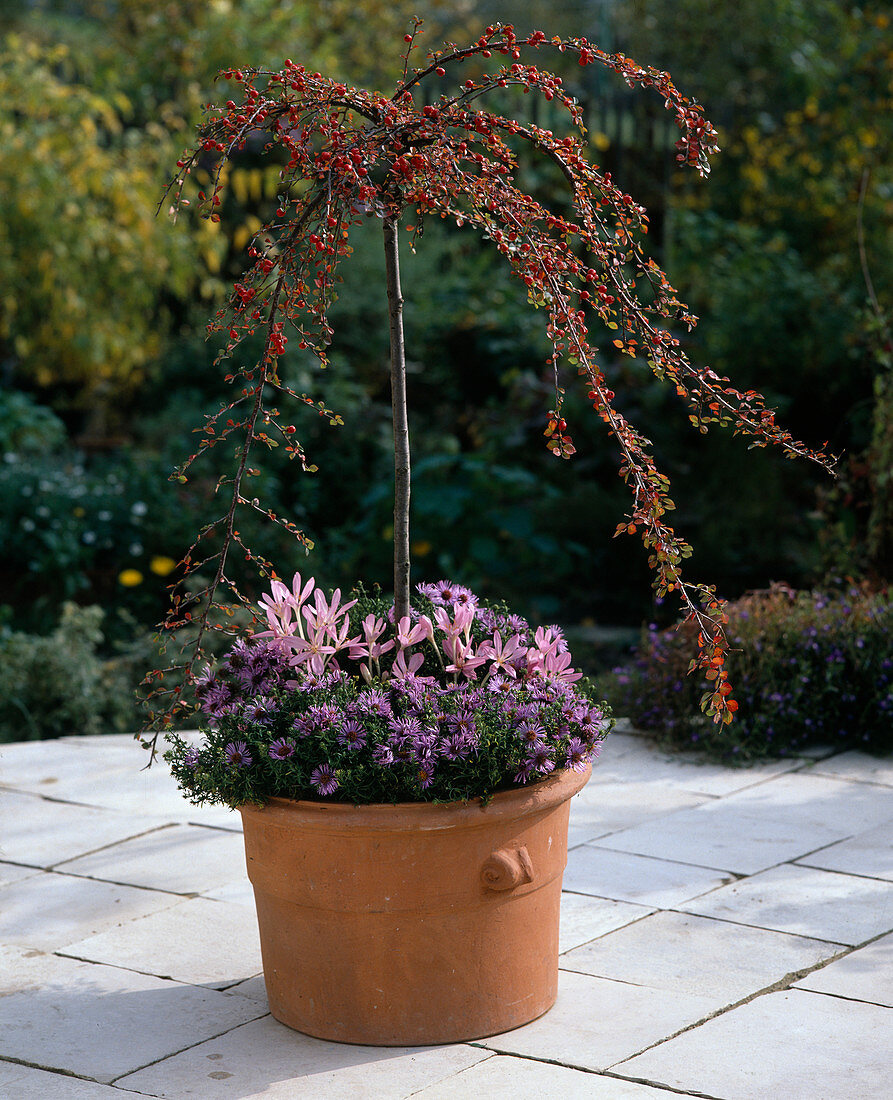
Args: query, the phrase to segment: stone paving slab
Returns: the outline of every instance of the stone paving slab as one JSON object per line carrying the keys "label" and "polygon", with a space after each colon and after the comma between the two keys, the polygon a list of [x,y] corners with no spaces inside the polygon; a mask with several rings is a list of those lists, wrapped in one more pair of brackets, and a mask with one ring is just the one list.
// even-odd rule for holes
{"label": "stone paving slab", "polygon": [[559,977],[558,997],[555,1006],[542,1017],[518,1029],[480,1041],[482,1046],[498,1052],[516,1054],[582,1069],[603,1070],[715,1012],[715,1000],[678,991],[668,992],[561,970]]}
{"label": "stone paving slab", "polygon": [[218,806],[193,806],[183,799],[164,761],[159,757],[151,768],[145,768],[149,756],[129,734],[104,737],[70,737],[51,741],[16,743],[0,746],[0,785],[62,801],[97,807],[153,818],[157,821],[192,821],[221,828],[241,829],[241,818],[237,812]]}
{"label": "stone paving slab", "polygon": [[195,825],[176,825],[159,830],[113,846],[91,855],[63,862],[56,867],[69,874],[184,894],[204,893],[234,881],[245,880],[244,842],[239,834]]}
{"label": "stone paving slab", "polygon": [[794,758],[741,768],[726,767],[683,754],[670,754],[655,748],[644,737],[613,732],[605,745],[601,756],[593,771],[593,778],[585,791],[600,783],[646,783],[654,787],[674,788],[703,796],[722,797],[804,767],[804,760]]}
{"label": "stone paving slab", "polygon": [[893,881],[893,821],[811,854],[796,862],[803,865]]}
{"label": "stone paving slab", "polygon": [[107,966],[3,947],[0,952],[0,979],[7,995],[0,997],[0,1057],[16,1058],[42,1068],[63,1070],[104,1083],[255,1018],[260,1010],[250,1000],[140,974],[114,966]]}
{"label": "stone paving slab", "polygon": [[837,755],[816,764],[813,769],[816,773],[863,782],[882,784],[893,788],[893,760],[889,757],[879,757],[856,751],[851,751]]}
{"label": "stone paving slab", "polygon": [[259,937],[255,915],[243,906],[196,897],[113,929],[71,944],[65,948],[65,953],[77,958],[124,967],[143,973],[159,976],[190,984],[221,989],[262,972]]}
{"label": "stone paving slab", "polygon": [[893,883],[786,864],[733,884],[682,905],[685,911],[759,927],[836,942],[853,946],[893,929]]}
{"label": "stone paving slab", "polygon": [[885,789],[868,784],[843,781],[817,775],[796,773],[786,775],[736,792],[723,799],[688,810],[682,810],[620,832],[599,841],[602,846],[663,859],[673,859],[750,875],[876,827],[893,816],[893,805]]}
{"label": "stone paving slab", "polygon": [[678,990],[688,994],[712,998],[716,1008],[724,1008],[799,972],[816,966],[841,953],[841,945],[674,912],[659,912],[561,956],[561,968],[670,992]]}
{"label": "stone paving slab", "polygon": [[731,881],[731,877],[713,869],[610,850],[600,845],[585,844],[569,852],[563,887],[570,892],[591,895],[656,908],[674,907]]}
{"label": "stone paving slab", "polygon": [[784,1100],[877,1100],[890,1094],[890,1052],[893,1048],[893,1013],[878,1006],[796,990],[767,994],[614,1067],[615,1072],[725,1100],[753,1100],[778,1096]]}
{"label": "stone paving slab", "polygon": [[157,818],[124,814],[61,802],[15,791],[3,791],[0,795],[0,856],[4,861],[49,869],[62,861],[92,852],[159,827]]}
{"label": "stone paving slab", "polygon": [[563,954],[606,934],[647,916],[655,910],[651,908],[625,902],[592,897],[587,895],[563,892],[561,900],[559,939],[559,953]]}
{"label": "stone paving slab", "polygon": [[412,1095],[419,1100],[464,1100],[476,1096],[492,1100],[522,1100],[533,1097],[555,1100],[669,1100],[667,1092],[644,1085],[528,1059],[503,1055],[494,1055],[442,1082],[428,1087]]}
{"label": "stone paving slab", "polygon": [[0,889],[0,942],[49,951],[62,948],[95,934],[125,925],[135,918],[142,917],[176,903],[177,896],[48,872],[40,872],[25,880]]}
{"label": "stone paving slab", "polygon": [[112,1086],[76,1078],[10,1062],[0,1062],[0,1095],[12,1100],[126,1100],[127,1094]]}
{"label": "stone paving slab", "polygon": [[873,1003],[893,1008],[893,935],[887,935],[815,971],[797,983],[795,987]]}
{"label": "stone paving slab", "polygon": [[356,1100],[368,1097],[377,1100],[403,1100],[429,1083],[436,1083],[489,1056],[486,1051],[467,1045],[415,1048],[380,1048],[331,1043],[298,1034],[267,1016],[119,1080],[119,1086],[174,1100],[293,1100]]}
{"label": "stone paving slab", "polygon": [[570,848],[609,835],[645,820],[660,818],[673,811],[693,807],[708,801],[708,796],[657,783],[632,782],[626,783],[590,783],[573,799],[573,812],[569,827],[568,842]]}
{"label": "stone paving slab", "polygon": [[[858,753],[824,753],[744,770],[705,765],[657,751],[642,738],[624,731],[609,738],[592,781],[571,804],[571,840],[560,931],[561,967],[558,1003],[549,1014],[525,1027],[481,1042],[399,1051],[328,1044],[299,1035],[271,1020],[260,968],[253,894],[245,873],[239,814],[214,807],[205,818],[175,792],[164,764],[142,773],[143,754],[129,735],[0,746],[0,944],[0,1087],[4,1099],[107,1100],[145,1095],[220,1098],[384,1097],[557,1096],[635,1100],[684,1093],[730,1100],[778,1095],[787,1100],[875,1100],[846,1058],[870,1067],[889,1059],[889,981],[893,912],[889,857],[893,764]],[[839,1059],[820,1088],[808,1073],[776,1082],[774,1071],[829,1045]],[[158,907],[137,916],[139,904]]]}
{"label": "stone paving slab", "polygon": [[0,887],[12,884],[41,873],[41,871],[33,867],[22,866],[10,863],[0,863]]}

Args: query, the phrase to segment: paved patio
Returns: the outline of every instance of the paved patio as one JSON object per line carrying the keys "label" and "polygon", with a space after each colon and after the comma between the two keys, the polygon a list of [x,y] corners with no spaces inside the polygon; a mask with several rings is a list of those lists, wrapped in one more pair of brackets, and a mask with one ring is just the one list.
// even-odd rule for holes
{"label": "paved patio", "polygon": [[304,1037],[275,1022],[267,1011],[250,887],[246,880],[238,814],[216,808],[196,809],[181,799],[163,765],[142,772],[143,754],[128,736],[0,745],[0,1096],[14,1100],[118,1100],[130,1096],[247,1100],[516,1097],[658,1100],[677,1094],[733,1100],[859,1100],[890,1095],[893,1030],[893,762],[851,752],[735,770],[667,757],[628,731],[611,736],[589,786],[574,800],[563,910],[560,993],[555,1009],[529,1026],[485,1041],[432,1048],[378,1049],[333,1044]]}

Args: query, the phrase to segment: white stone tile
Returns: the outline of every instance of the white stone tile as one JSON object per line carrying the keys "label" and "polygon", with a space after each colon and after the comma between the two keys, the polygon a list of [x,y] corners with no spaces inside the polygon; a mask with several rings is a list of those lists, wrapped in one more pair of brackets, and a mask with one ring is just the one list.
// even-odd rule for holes
{"label": "white stone tile", "polygon": [[893,1008],[893,935],[887,935],[815,971],[796,983],[796,987],[874,1003]]}
{"label": "white stone tile", "polygon": [[561,968],[653,988],[714,998],[716,1008],[725,1007],[770,986],[791,975],[826,960],[842,951],[839,945],[681,913],[661,912],[604,936],[561,957]]}
{"label": "white stone tile", "polygon": [[441,1047],[407,1048],[367,1047],[326,1042],[292,1031],[268,1016],[115,1082],[121,1087],[172,1100],[314,1100],[366,1100],[403,1100],[428,1084],[440,1081],[489,1056],[485,1050],[459,1044]]}
{"label": "white stone tile", "polygon": [[893,1047],[893,1012],[877,1006],[795,990],[764,995],[615,1067],[613,1071],[673,1088],[730,1100],[778,1097],[784,1100],[877,1100],[889,1092],[882,1082],[890,1080],[890,1052]]}
{"label": "white stone tile", "polygon": [[706,1017],[714,1008],[713,1000],[677,991],[665,992],[565,971],[560,971],[558,998],[554,1007],[539,1019],[518,1029],[481,1041],[484,1046],[497,1051],[557,1062],[572,1067],[601,1070]]}
{"label": "white stone tile", "polygon": [[9,885],[39,874],[42,872],[32,867],[21,866],[10,863],[0,863],[0,887]]}
{"label": "white stone tile", "polygon": [[878,825],[891,815],[891,804],[883,788],[854,784],[823,777],[796,773],[779,777],[691,810],[683,810],[601,839],[601,846],[667,859],[675,859],[743,874],[752,874],[785,861],[800,858],[817,849]]}
{"label": "white stone tile", "polygon": [[705,761],[699,756],[677,753],[669,754],[640,737],[627,737],[617,753],[610,753],[608,747],[614,739],[613,733],[608,739],[593,773],[592,783],[637,783],[658,784],[707,796],[721,797],[759,784],[767,780],[802,767],[804,762],[794,759],[777,761],[745,767],[730,767]]}
{"label": "white stone tile", "polygon": [[255,900],[253,888],[247,876],[247,870],[240,881],[230,882],[221,887],[206,891],[202,891],[202,896],[216,900],[234,903],[255,911]]}
{"label": "white stone tile", "polygon": [[45,742],[29,742],[0,746],[0,785],[60,800],[173,821],[192,822],[223,828],[241,830],[241,817],[226,806],[194,806],[183,797],[160,754],[152,766],[147,768],[148,755],[129,734],[93,737],[75,737]]}
{"label": "white stone tile", "polygon": [[834,756],[815,765],[811,771],[844,779],[893,786],[893,757],[879,757],[856,751],[851,751]]}
{"label": "white stone tile", "polygon": [[50,951],[61,948],[97,933],[123,925],[135,919],[176,904],[177,898],[173,895],[48,872],[39,872],[34,876],[0,889],[0,942]]}
{"label": "white stone tile", "polygon": [[476,1096],[491,1100],[520,1100],[533,1097],[542,1097],[546,1100],[667,1100],[666,1092],[648,1086],[538,1061],[505,1055],[495,1055],[437,1084],[413,1094],[413,1100],[463,1100]]}
{"label": "white stone tile", "polygon": [[798,862],[804,865],[893,881],[893,822],[889,822],[874,829],[810,854]]}
{"label": "white stone tile", "polygon": [[101,751],[88,752],[75,744],[76,740],[54,740],[44,741],[27,741],[0,745],[0,786],[57,797],[56,788],[68,778],[81,779],[86,776],[117,768],[134,755],[134,743],[130,742],[129,750],[111,738]]}
{"label": "white stone tile", "polygon": [[93,854],[62,863],[56,868],[67,873],[183,894],[202,893],[246,876],[243,840],[240,834],[190,825],[178,825],[160,829]]}
{"label": "white stone tile", "polygon": [[269,1011],[268,1002],[263,973],[229,987],[224,991],[228,994],[243,996],[251,1000],[265,1012]]}
{"label": "white stone tile", "polygon": [[893,883],[790,865],[774,868],[679,906],[686,911],[755,926],[854,946],[893,928]]}
{"label": "white stone tile", "polygon": [[0,1056],[20,1059],[38,1067],[67,1071],[105,1083],[257,1017],[260,1009],[248,999],[159,979],[112,966],[103,966],[52,955],[0,947],[0,987],[9,992],[0,999]]}
{"label": "white stone tile", "polygon": [[198,897],[185,901],[117,928],[68,945],[64,953],[78,958],[119,966],[178,981],[217,988],[231,985],[262,971],[258,930],[255,914],[243,906]]}
{"label": "white stone tile", "polygon": [[158,827],[158,819],[119,813],[54,801],[34,795],[4,790],[0,795],[0,858],[17,863],[49,868],[62,861],[144,833]]}
{"label": "white stone tile", "polygon": [[218,805],[195,806],[188,802],[179,790],[164,761],[158,761],[150,770],[143,769],[141,758],[134,762],[114,770],[67,781],[54,791],[53,797],[65,799],[80,804],[110,809],[123,813],[151,815],[173,822],[193,822],[205,825],[241,829],[241,818],[237,811]]}
{"label": "white stone tile", "polygon": [[66,1074],[56,1073],[14,1063],[4,1062],[0,1064],[0,1094],[10,1100],[126,1100],[127,1094],[112,1086],[76,1078]]}
{"label": "white stone tile", "polygon": [[591,783],[571,802],[568,842],[571,847],[681,809],[694,807],[708,800],[706,796],[679,789],[660,782]]}
{"label": "white stone tile", "polygon": [[585,844],[570,851],[563,881],[564,889],[571,892],[630,902],[646,907],[659,908],[673,907],[730,881],[730,877],[712,869],[614,851],[600,845]]}
{"label": "white stone tile", "polygon": [[653,908],[586,895],[563,892],[561,899],[559,942],[559,952],[564,953],[605,934],[648,915]]}

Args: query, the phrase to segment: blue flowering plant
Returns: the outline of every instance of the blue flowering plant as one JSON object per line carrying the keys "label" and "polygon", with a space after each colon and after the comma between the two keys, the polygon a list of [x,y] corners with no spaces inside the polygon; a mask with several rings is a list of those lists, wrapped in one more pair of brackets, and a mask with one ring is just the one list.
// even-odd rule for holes
{"label": "blue flowering plant", "polygon": [[734,647],[730,667],[738,686],[741,708],[738,722],[721,737],[696,709],[696,699],[703,686],[687,674],[689,663],[684,630],[661,630],[651,623],[630,663],[614,672],[611,695],[636,724],[655,733],[660,743],[671,749],[696,749],[728,763],[744,763],[762,758],[795,755],[812,747],[855,748],[884,755],[893,749],[893,654],[889,643],[893,630],[893,593],[849,585],[822,591],[796,591],[778,583],[767,590],[751,593],[728,605],[728,635]]}
{"label": "blue flowering plant", "polygon": [[576,670],[559,627],[536,628],[501,606],[483,604],[468,588],[445,581],[418,585],[409,614],[395,621],[392,602],[360,587],[345,601],[337,589],[330,595],[295,573],[291,587],[274,578],[258,607],[267,627],[237,641],[215,671],[207,668],[195,688],[204,719],[201,744],[173,733],[165,757],[185,794],[195,803],[260,804],[272,796],[356,803],[468,800],[535,783],[562,769],[585,771],[614,724],[608,705],[595,699],[593,686]]}

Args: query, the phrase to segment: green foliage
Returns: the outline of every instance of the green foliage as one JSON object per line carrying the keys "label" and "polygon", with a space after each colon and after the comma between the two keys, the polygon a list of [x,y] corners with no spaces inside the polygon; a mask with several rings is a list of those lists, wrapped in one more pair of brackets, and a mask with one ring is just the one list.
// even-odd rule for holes
{"label": "green foliage", "polygon": [[62,447],[67,438],[64,424],[50,409],[39,405],[28,395],[22,392],[0,389],[0,455],[7,461],[13,461],[16,456],[46,455]]}
{"label": "green foliage", "polygon": [[41,388],[55,387],[57,403],[65,404],[64,395],[75,396],[79,406],[104,405],[110,393],[131,393],[160,352],[164,294],[187,292],[184,264],[188,242],[155,216],[165,165],[176,146],[159,126],[136,130],[123,121],[119,104],[96,93],[89,85],[63,77],[68,52],[64,46],[45,47],[12,34],[0,42],[0,286],[0,340],[13,355],[20,377]]}
{"label": "green foliage", "polygon": [[98,606],[80,607],[66,601],[57,627],[46,637],[13,630],[8,624],[9,613],[0,627],[0,742],[53,738],[73,734],[98,734],[135,729],[141,720],[134,694],[136,672],[149,658],[153,651],[148,636],[135,629],[130,620],[131,641],[109,658],[102,657],[104,610]]}
{"label": "green foliage", "polygon": [[603,686],[617,711],[629,715],[637,726],[654,734],[662,745],[676,749],[698,748],[728,763],[791,755],[811,747],[857,748],[880,753],[893,750],[893,658],[889,649],[893,629],[893,600],[888,592],[873,594],[858,587],[830,594],[800,591],[777,586],[728,604],[728,635],[732,648],[727,667],[740,705],[735,723],[719,733],[697,713],[697,699],[704,687],[698,677],[688,675],[690,644],[686,629],[659,631],[653,624],[644,634],[633,664],[616,671]]}

